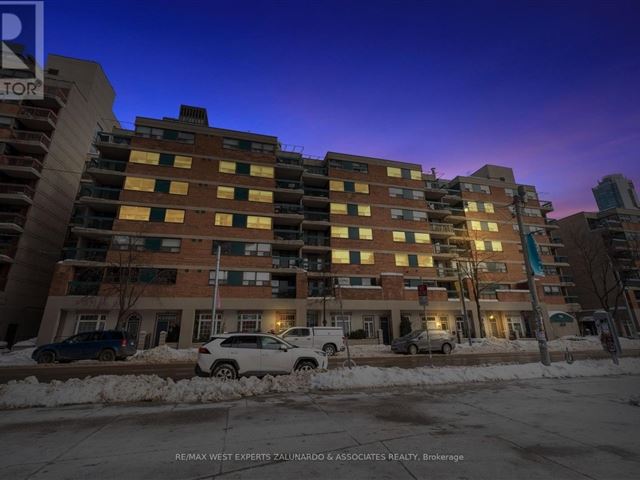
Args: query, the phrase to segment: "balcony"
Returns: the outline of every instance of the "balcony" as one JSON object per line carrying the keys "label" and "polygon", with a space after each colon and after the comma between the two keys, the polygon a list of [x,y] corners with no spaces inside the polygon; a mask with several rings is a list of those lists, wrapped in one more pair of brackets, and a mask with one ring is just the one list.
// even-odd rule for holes
{"label": "balcony", "polygon": [[32,187],[22,184],[4,183],[0,183],[0,202],[7,204],[18,204],[16,205],[32,204],[35,191]]}
{"label": "balcony", "polygon": [[121,190],[120,188],[90,186],[85,185],[80,187],[79,198],[88,197],[93,199],[112,200],[118,200]]}
{"label": "balcony", "polygon": [[330,218],[330,214],[327,212],[319,212],[305,211],[304,214],[304,219],[307,221],[313,221],[328,222]]}
{"label": "balcony", "polygon": [[46,134],[39,132],[34,132],[18,130],[3,130],[0,134],[0,141],[10,144],[14,148],[18,151],[21,152],[43,155],[47,153],[51,144],[51,140]]}
{"label": "balcony", "polygon": [[570,304],[577,304],[578,302],[578,296],[568,295],[563,297],[565,298],[564,299],[565,303]]}
{"label": "balcony", "polygon": [[457,272],[456,270],[452,268],[448,268],[436,267],[436,276],[440,278],[450,277],[453,278],[453,277],[457,278]]}
{"label": "balcony", "polygon": [[276,180],[276,188],[280,189],[293,190],[302,190],[302,183],[298,181],[290,180]]}
{"label": "balcony", "polygon": [[443,223],[428,222],[430,233],[436,235],[440,234],[449,235],[454,235],[454,230],[452,225]]}
{"label": "balcony", "polygon": [[328,198],[329,196],[329,190],[327,189],[322,189],[305,187],[304,190],[304,196],[315,197]]}
{"label": "balcony", "polygon": [[274,240],[281,242],[287,243],[287,244],[291,243],[302,244],[302,232],[293,230],[279,229],[273,229],[274,236]]}
{"label": "balcony", "polygon": [[309,272],[320,272],[327,271],[329,267],[330,263],[326,261],[320,260],[315,260],[303,259],[303,269]]}
{"label": "balcony", "polygon": [[131,140],[131,136],[104,132],[101,132],[97,134],[95,141],[95,146],[100,153],[100,156],[104,156],[105,158],[121,160],[128,160]]}
{"label": "balcony", "polygon": [[5,174],[15,178],[36,179],[40,178],[43,166],[41,162],[34,157],[24,156],[0,155],[0,171]]}
{"label": "balcony", "polygon": [[97,295],[99,291],[101,282],[97,282],[81,281],[74,280],[69,282],[68,287],[67,295],[76,295],[80,296]]}
{"label": "balcony", "polygon": [[302,215],[302,206],[298,204],[275,203],[274,206],[274,212],[277,214],[298,215]]}
{"label": "balcony", "polygon": [[121,160],[113,160],[101,158],[94,158],[88,163],[87,168],[93,170],[95,169],[100,170],[104,170],[120,172],[125,172],[128,162]]}
{"label": "balcony", "polygon": [[67,101],[68,95],[68,90],[63,89],[58,87],[49,86],[45,85],[44,90],[44,99],[39,102],[49,105],[55,108],[59,108],[65,105]]}
{"label": "balcony", "polygon": [[449,205],[441,202],[426,201],[426,205],[429,212],[430,217],[435,218],[443,218],[451,214],[451,209]]}
{"label": "balcony", "polygon": [[113,224],[115,219],[111,217],[95,216],[85,215],[87,216],[77,216],[72,218],[71,222],[74,226],[79,227],[91,229],[102,230],[113,230]]}
{"label": "balcony", "polygon": [[297,268],[301,260],[297,257],[289,257],[274,256],[272,259],[272,268],[281,268],[290,269]]}
{"label": "balcony", "polygon": [[304,174],[316,175],[327,176],[329,170],[325,167],[315,166],[304,166]]}
{"label": "balcony", "polygon": [[553,263],[557,263],[566,264],[568,265],[568,257],[566,256],[559,256],[557,255],[553,257],[554,259]]}
{"label": "balcony", "polygon": [[23,228],[26,221],[26,217],[17,213],[9,212],[0,212],[0,231],[19,232],[19,233],[23,232]]}
{"label": "balcony", "polygon": [[106,247],[102,248],[75,248],[64,248],[62,254],[62,258],[66,260],[67,259],[82,260],[86,261],[105,262],[108,250]]}
{"label": "balcony", "polygon": [[560,282],[563,283],[574,283],[574,277],[570,275],[560,275]]}
{"label": "balcony", "polygon": [[296,298],[296,287],[285,287],[287,288],[279,287],[272,287],[272,298]]}
{"label": "balcony", "polygon": [[541,200],[539,201],[540,209],[547,212],[553,211],[554,209],[553,205],[551,201],[547,201]]}
{"label": "balcony", "polygon": [[17,113],[17,117],[23,125],[30,129],[37,130],[51,131],[55,128],[57,121],[57,116],[51,109],[33,107],[21,106]]}
{"label": "balcony", "polygon": [[298,157],[299,158],[290,158],[277,156],[276,159],[276,165],[278,166],[295,167],[300,168],[302,165],[302,159]]}
{"label": "balcony", "polygon": [[433,250],[434,254],[439,255],[454,255],[460,252],[461,248],[456,245],[450,245],[446,244],[434,243],[433,246]]}
{"label": "balcony", "polygon": [[311,237],[305,236],[303,239],[305,246],[309,246],[328,247],[330,244],[330,238],[328,237]]}

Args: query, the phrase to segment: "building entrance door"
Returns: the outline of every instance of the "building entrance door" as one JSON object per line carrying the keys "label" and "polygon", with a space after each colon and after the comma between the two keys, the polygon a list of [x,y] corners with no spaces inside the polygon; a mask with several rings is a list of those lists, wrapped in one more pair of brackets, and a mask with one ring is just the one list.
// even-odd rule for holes
{"label": "building entrance door", "polygon": [[383,338],[383,343],[386,345],[390,345],[392,338],[391,329],[392,327],[391,322],[388,316],[380,316],[380,329],[382,330]]}

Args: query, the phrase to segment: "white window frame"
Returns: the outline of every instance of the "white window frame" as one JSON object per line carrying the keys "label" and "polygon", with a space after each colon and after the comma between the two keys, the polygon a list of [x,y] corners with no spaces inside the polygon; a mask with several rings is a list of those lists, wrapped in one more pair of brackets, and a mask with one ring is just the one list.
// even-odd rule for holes
{"label": "white window frame", "polygon": [[[100,331],[104,330],[106,323],[106,314],[94,313],[78,313],[75,326],[74,334],[87,332],[99,330]],[[92,328],[88,329],[80,329],[80,324],[89,324],[92,323],[96,325]]]}
{"label": "white window frame", "polygon": [[344,314],[331,314],[331,320],[332,326],[337,327],[342,327],[343,332],[347,335],[351,332],[351,314],[347,314],[343,313]]}
{"label": "white window frame", "polygon": [[366,338],[375,338],[375,316],[373,315],[363,315],[363,330],[364,328]]}
{"label": "white window frame", "polygon": [[[262,312],[238,312],[237,319],[238,331],[247,333],[260,332],[262,327]],[[255,324],[253,330],[245,330],[245,324]]]}

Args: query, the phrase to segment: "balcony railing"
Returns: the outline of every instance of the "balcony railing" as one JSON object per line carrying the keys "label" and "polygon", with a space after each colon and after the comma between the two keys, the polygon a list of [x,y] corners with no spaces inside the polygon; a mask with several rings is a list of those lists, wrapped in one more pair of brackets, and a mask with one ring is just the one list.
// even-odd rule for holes
{"label": "balcony railing", "polygon": [[277,157],[276,159],[276,163],[279,164],[296,166],[300,166],[302,162],[300,158],[293,158]]}
{"label": "balcony railing", "polygon": [[330,216],[328,212],[312,212],[306,211],[305,210],[304,215],[305,220],[314,221],[329,221]]}
{"label": "balcony railing", "polygon": [[444,233],[454,233],[453,226],[449,224],[441,223],[430,222],[428,225],[429,225],[429,229],[431,232]]}
{"label": "balcony railing", "polygon": [[19,184],[4,183],[0,183],[0,194],[21,194],[26,196],[32,199],[36,191],[33,188],[27,185]]}
{"label": "balcony railing", "polygon": [[106,260],[108,249],[106,248],[75,248],[63,248],[63,259],[87,260],[88,261],[102,261]]}
{"label": "balcony railing", "polygon": [[297,268],[301,260],[297,257],[287,257],[274,256],[272,259],[272,264],[273,268]]}
{"label": "balcony railing", "polygon": [[79,227],[104,230],[112,230],[113,228],[114,218],[107,217],[93,216],[77,216],[72,218],[72,224],[73,224]]}
{"label": "balcony railing", "polygon": [[289,204],[275,203],[274,206],[274,212],[281,214],[302,214],[302,209],[301,205],[295,204]]}
{"label": "balcony railing", "polygon": [[555,208],[553,208],[553,203],[550,201],[539,200],[540,207],[541,209],[551,211]]}
{"label": "balcony railing", "polygon": [[296,296],[296,288],[294,287],[285,288],[279,287],[273,287],[272,290],[272,297],[275,298],[295,298]]}
{"label": "balcony railing", "polygon": [[51,109],[44,108],[21,106],[18,112],[18,117],[23,118],[35,119],[48,120],[55,124],[57,121],[57,116]]}
{"label": "balcony railing", "polygon": [[436,273],[437,277],[453,277],[457,275],[457,271],[455,269],[451,268],[436,268]]}
{"label": "balcony railing", "polygon": [[315,260],[303,259],[303,268],[309,272],[321,272],[327,270],[330,263],[322,260]]}
{"label": "balcony railing", "polygon": [[305,245],[312,246],[329,246],[330,242],[330,238],[328,237],[304,237],[303,240],[305,244]]}
{"label": "balcony railing", "polygon": [[440,202],[434,202],[428,201],[427,204],[427,208],[431,210],[438,211],[448,211],[452,210],[451,207],[447,204]]}
{"label": "balcony railing", "polygon": [[433,246],[434,253],[443,254],[452,254],[457,253],[461,250],[459,246],[453,245],[442,244],[434,243]]}
{"label": "balcony railing", "polygon": [[557,263],[568,263],[568,257],[566,256],[556,256],[558,255],[554,256],[554,262]]}
{"label": "balcony railing", "polygon": [[0,243],[0,255],[5,256],[11,257],[11,259],[15,255],[17,248],[17,244],[15,241],[11,241],[13,242]]}
{"label": "balcony railing", "polygon": [[287,180],[276,180],[276,188],[283,189],[289,189],[298,190],[302,189],[302,183],[297,181]]}
{"label": "balcony railing", "polygon": [[573,283],[574,281],[574,277],[570,275],[561,275],[560,277],[560,281],[564,283]]}
{"label": "balcony railing", "polygon": [[304,195],[308,196],[319,197],[329,197],[329,190],[327,189],[321,189],[305,187],[304,190]]}
{"label": "balcony railing", "polygon": [[90,160],[88,167],[96,169],[107,170],[122,172],[126,170],[127,164],[129,162],[117,160],[113,160],[101,158],[95,158]]}
{"label": "balcony railing", "polygon": [[11,133],[10,138],[14,139],[20,142],[37,142],[43,144],[46,148],[50,148],[51,140],[46,134],[39,132],[34,132],[17,130],[13,130]]}
{"label": "balcony railing", "polygon": [[66,103],[67,99],[67,90],[58,87],[48,86],[45,85],[44,90],[45,96],[50,97],[56,97],[60,99],[62,103]]}
{"label": "balcony railing", "polygon": [[96,295],[98,294],[101,282],[75,281],[69,281],[67,295]]}
{"label": "balcony railing", "polygon": [[578,296],[564,296],[565,303],[578,303]]}
{"label": "balcony railing", "polygon": [[284,230],[274,229],[274,238],[277,240],[301,240],[302,236],[302,232],[296,231]]}
{"label": "balcony railing", "polygon": [[26,221],[26,217],[20,214],[11,212],[0,212],[0,223],[10,224],[14,224],[23,227]]}
{"label": "balcony railing", "polygon": [[131,137],[128,136],[118,135],[110,133],[101,132],[97,134],[96,140],[99,142],[119,145],[130,145],[131,141]]}
{"label": "balcony railing", "polygon": [[25,156],[0,155],[0,170],[2,166],[10,166],[19,167],[32,168],[40,172],[42,171],[42,163],[38,160],[36,158]]}
{"label": "balcony railing", "polygon": [[89,197],[103,199],[114,200],[118,200],[120,195],[121,189],[108,187],[85,186],[81,187],[79,197]]}
{"label": "balcony railing", "polygon": [[329,173],[326,167],[314,166],[304,166],[304,172],[306,173],[325,176]]}

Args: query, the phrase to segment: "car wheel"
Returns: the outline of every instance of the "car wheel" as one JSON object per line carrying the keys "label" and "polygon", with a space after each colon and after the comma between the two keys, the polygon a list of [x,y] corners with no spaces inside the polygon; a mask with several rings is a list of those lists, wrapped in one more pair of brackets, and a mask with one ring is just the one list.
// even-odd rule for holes
{"label": "car wheel", "polygon": [[445,342],[442,346],[442,350],[441,348],[443,354],[450,354],[452,349],[450,344],[446,343]]}
{"label": "car wheel", "polygon": [[313,362],[309,361],[302,361],[296,366],[295,371],[310,371],[316,369],[317,367]]}
{"label": "car wheel", "polygon": [[418,353],[418,349],[416,345],[412,344],[413,345],[409,345],[407,354],[408,353],[410,355],[415,355]]}
{"label": "car wheel", "polygon": [[332,356],[336,354],[336,347],[332,344],[325,344],[322,349],[327,355],[328,356]]}
{"label": "car wheel", "polygon": [[211,376],[218,379],[222,381],[228,381],[233,380],[237,378],[237,372],[234,366],[228,363],[223,363],[216,366],[213,370]]}
{"label": "car wheel", "polygon": [[114,351],[109,349],[108,349],[101,351],[98,357],[99,361],[108,362],[115,361],[116,356]]}
{"label": "car wheel", "polygon": [[49,351],[45,351],[45,352],[40,353],[37,358],[37,363],[42,364],[53,363],[55,360],[55,355],[53,352]]}

